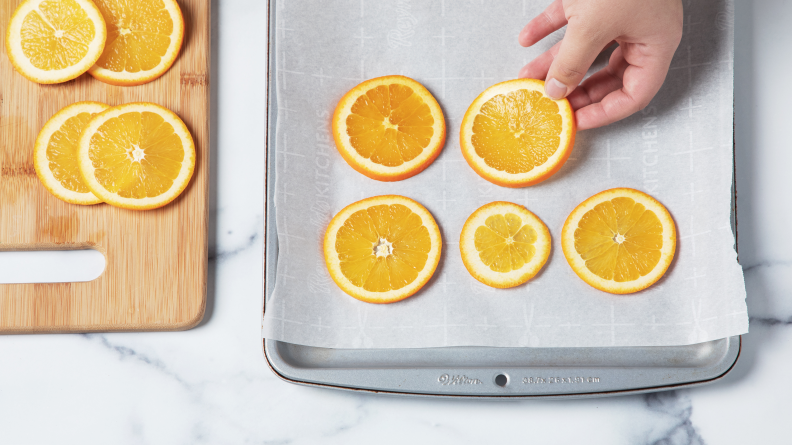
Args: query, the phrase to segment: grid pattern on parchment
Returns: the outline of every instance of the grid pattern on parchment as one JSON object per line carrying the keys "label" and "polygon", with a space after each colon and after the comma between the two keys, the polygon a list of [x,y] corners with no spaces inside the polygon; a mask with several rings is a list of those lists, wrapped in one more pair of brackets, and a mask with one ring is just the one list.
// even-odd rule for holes
{"label": "grid pattern on parchment", "polygon": [[[545,5],[530,0],[461,1],[287,0],[276,4],[275,78],[277,83],[276,206],[279,249],[276,288],[268,303],[263,335],[268,338],[322,347],[416,347],[470,345],[499,346],[618,346],[690,344],[747,332],[744,283],[735,255],[729,219],[732,165],[733,9],[730,2],[710,0],[685,4],[684,35],[662,90],[647,108],[624,121],[602,129],[580,132],[570,161],[553,178],[536,186],[516,190],[500,188],[475,175],[459,152],[458,130],[467,105],[488,86],[515,77],[520,67],[561,38],[560,31],[529,50],[516,44],[517,32]],[[443,233],[444,254],[434,277],[420,293],[398,304],[379,306],[355,301],[337,288],[327,274],[321,250],[322,236],[331,217],[348,203],[379,194],[403,194],[419,201],[433,213]],[[568,267],[558,244],[563,221],[576,204],[602,189],[628,186],[650,193],[667,206],[677,222],[679,240],[676,260],[664,278],[648,290],[630,297],[610,296],[586,286]],[[435,96],[445,112],[448,138],[443,152],[427,170],[413,178],[395,183],[379,183],[354,172],[337,153],[330,132],[330,116],[340,96],[366,78],[401,73],[422,82]],[[497,199],[523,204],[545,221],[553,235],[554,250],[543,272],[527,284],[510,290],[494,290],[475,281],[462,266],[457,241],[463,222],[475,208]]]}

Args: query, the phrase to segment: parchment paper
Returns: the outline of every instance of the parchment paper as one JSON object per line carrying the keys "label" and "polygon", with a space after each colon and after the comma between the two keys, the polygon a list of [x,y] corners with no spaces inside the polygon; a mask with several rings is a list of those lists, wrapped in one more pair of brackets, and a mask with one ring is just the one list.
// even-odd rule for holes
{"label": "parchment paper", "polygon": [[[301,344],[337,348],[407,348],[466,345],[547,347],[681,345],[702,342],[748,332],[743,273],[737,262],[730,219],[733,163],[733,10],[731,2],[708,0],[686,3],[684,35],[663,88],[647,108],[619,123],[600,129],[579,132],[571,158],[557,174],[539,185],[515,190],[496,186],[479,177],[464,161],[459,148],[458,134],[462,116],[473,99],[488,86],[515,77],[522,66],[561,38],[562,30],[530,49],[521,48],[516,41],[520,29],[549,2],[534,0],[412,0],[390,1],[359,0],[329,1],[290,0],[278,2],[275,79],[277,83],[276,209],[279,246],[275,292],[266,304],[263,337]],[[321,248],[325,227],[334,214],[353,201],[381,194],[400,194],[418,200],[432,212],[443,233],[444,253],[433,279],[416,295],[393,305],[374,305],[354,300],[335,286],[326,269]],[[645,291],[627,296],[610,295],[587,286],[569,267],[560,249],[560,231],[566,217],[576,205],[597,192],[614,187],[631,187],[650,193],[667,207],[676,221],[679,241],[675,260],[663,279]],[[362,80],[389,74],[403,74],[418,80],[434,94],[446,115],[448,139],[441,155],[428,169],[411,179],[393,183],[377,182],[356,172],[337,154],[330,131],[330,117],[340,96]],[[553,238],[553,251],[543,271],[527,284],[508,290],[491,289],[472,278],[462,264],[457,240],[464,221],[477,207],[497,199],[523,204],[547,223]]]}

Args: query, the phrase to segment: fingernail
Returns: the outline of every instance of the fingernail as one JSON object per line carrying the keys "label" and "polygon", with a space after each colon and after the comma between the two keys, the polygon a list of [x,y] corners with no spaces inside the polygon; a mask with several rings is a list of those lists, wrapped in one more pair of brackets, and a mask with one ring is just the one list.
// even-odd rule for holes
{"label": "fingernail", "polygon": [[550,98],[555,100],[559,100],[565,97],[568,89],[567,86],[562,83],[556,79],[553,78],[545,82],[545,92]]}

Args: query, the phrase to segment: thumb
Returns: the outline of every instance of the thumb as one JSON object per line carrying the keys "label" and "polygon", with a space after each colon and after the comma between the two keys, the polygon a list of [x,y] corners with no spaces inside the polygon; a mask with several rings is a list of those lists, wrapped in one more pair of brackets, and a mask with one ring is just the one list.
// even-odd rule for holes
{"label": "thumb", "polygon": [[564,98],[576,88],[602,49],[611,39],[596,31],[590,32],[587,27],[570,23],[558,51],[549,69],[545,84],[545,92],[551,98],[557,100]]}

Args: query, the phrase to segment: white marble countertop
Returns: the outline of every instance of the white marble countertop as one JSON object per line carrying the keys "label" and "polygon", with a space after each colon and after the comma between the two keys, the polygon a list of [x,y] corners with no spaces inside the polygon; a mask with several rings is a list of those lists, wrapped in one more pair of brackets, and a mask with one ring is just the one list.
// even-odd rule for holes
{"label": "white marble countertop", "polygon": [[283,382],[266,367],[259,332],[262,287],[263,183],[266,84],[266,1],[213,1],[213,104],[218,108],[212,126],[216,135],[212,186],[217,195],[210,220],[215,240],[210,261],[209,303],[205,321],[192,331],[171,333],[0,336],[0,444],[98,443],[131,444],[269,443],[273,444],[366,443],[374,437],[378,443],[527,443],[677,444],[786,443],[792,381],[786,377],[792,362],[792,239],[787,232],[792,219],[792,176],[787,172],[792,156],[787,136],[792,96],[789,24],[792,20],[792,3],[775,0],[737,1],[735,55],[737,175],[740,259],[745,271],[751,332],[744,337],[742,355],[735,368],[722,382],[698,388],[645,395],[574,401],[494,402],[397,398],[302,387]]}

